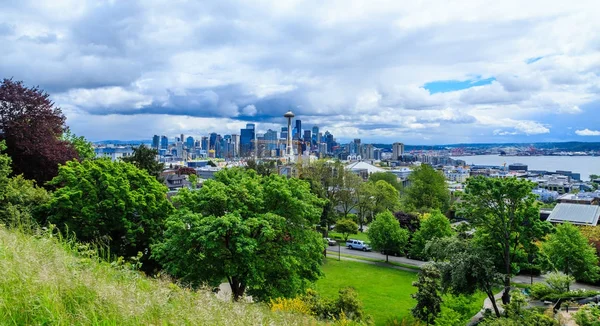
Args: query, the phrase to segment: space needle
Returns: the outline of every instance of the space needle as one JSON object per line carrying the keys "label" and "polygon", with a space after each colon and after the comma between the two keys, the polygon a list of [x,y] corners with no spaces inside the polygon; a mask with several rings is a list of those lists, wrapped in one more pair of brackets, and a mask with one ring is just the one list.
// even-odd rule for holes
{"label": "space needle", "polygon": [[291,110],[284,114],[285,119],[286,118],[287,118],[288,126],[287,128],[286,153],[289,158],[293,157],[292,136],[291,128],[292,118],[295,116]]}

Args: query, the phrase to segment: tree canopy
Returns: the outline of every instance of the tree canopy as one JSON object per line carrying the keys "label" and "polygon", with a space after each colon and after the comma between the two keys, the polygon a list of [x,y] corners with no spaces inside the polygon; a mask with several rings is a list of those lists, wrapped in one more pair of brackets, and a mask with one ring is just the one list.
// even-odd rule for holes
{"label": "tree canopy", "polygon": [[390,252],[403,253],[408,242],[409,235],[407,230],[401,228],[398,222],[390,211],[378,214],[375,219],[371,224],[368,231],[368,237],[373,248],[376,250],[384,251],[386,258],[386,263],[388,260],[388,256]]}
{"label": "tree canopy", "polygon": [[344,218],[337,220],[335,227],[335,231],[341,233],[344,239],[344,241],[347,241],[350,234],[357,234],[359,229],[357,223],[350,219]]}
{"label": "tree canopy", "polygon": [[128,257],[136,256],[139,251],[143,253],[142,261],[147,265],[142,268],[148,270],[154,267],[148,260],[150,245],[161,233],[164,220],[174,209],[166,197],[167,188],[146,172],[129,163],[113,162],[108,159],[97,159],[80,162],[71,161],[60,167],[58,176],[49,183],[58,188],[44,208],[47,213],[47,220],[64,231],[74,232],[78,240],[85,242],[96,242],[107,243],[113,255]]}
{"label": "tree canopy", "polygon": [[68,129],[62,134],[62,139],[70,143],[71,145],[77,152],[79,160],[84,160],[93,159],[97,156],[91,142],[87,141],[84,136],[78,136],[74,134]]}
{"label": "tree canopy", "polygon": [[43,185],[57,175],[59,165],[78,157],[78,153],[71,144],[60,137],[67,129],[65,123],[66,119],[60,108],[54,106],[49,94],[37,87],[26,87],[23,82],[4,79],[0,85],[0,141],[5,140],[8,147],[6,153],[12,158],[12,170],[15,175],[23,174],[26,179],[35,179],[39,185]]}
{"label": "tree canopy", "polygon": [[486,247],[499,263],[498,269],[504,274],[504,286],[503,301],[506,305],[510,300],[510,280],[515,271],[513,265],[515,257],[522,251],[523,245],[543,236],[543,234],[536,234],[532,231],[543,232],[548,229],[541,226],[548,223],[539,220],[539,213],[536,203],[536,195],[531,192],[535,185],[531,181],[514,178],[497,178],[473,177],[468,180],[462,203],[458,213],[467,218],[472,225],[478,228],[476,234],[483,240],[481,245]]}
{"label": "tree canopy", "polygon": [[133,154],[130,156],[122,158],[123,161],[130,163],[136,166],[137,168],[145,170],[147,173],[153,176],[158,179],[160,175],[164,168],[164,164],[157,161],[158,152],[155,148],[150,148],[142,144],[143,145],[133,148]]}
{"label": "tree canopy", "polygon": [[378,182],[376,181],[382,180],[388,183],[392,186],[399,192],[402,190],[402,184],[398,181],[398,177],[394,174],[390,172],[374,172],[376,173],[372,173],[369,177],[369,181],[374,182]]}
{"label": "tree canopy", "polygon": [[434,210],[429,216],[423,219],[419,230],[415,232],[412,238],[410,253],[411,258],[423,259],[427,258],[423,252],[428,241],[434,240],[438,238],[444,238],[452,235],[453,231],[451,227],[450,222],[447,217],[438,210]]}
{"label": "tree canopy", "polygon": [[248,292],[256,300],[265,300],[276,297],[293,297],[304,292],[307,287],[321,275],[320,266],[325,245],[320,234],[312,227],[318,222],[324,202],[311,192],[308,182],[293,178],[288,179],[278,175],[260,176],[253,170],[231,168],[215,173],[215,180],[207,180],[201,189],[194,191],[185,189],[172,199],[180,209],[167,220],[164,238],[153,247],[154,256],[161,262],[168,273],[193,286],[205,284],[217,287],[225,278],[230,284],[235,301]]}
{"label": "tree canopy", "polygon": [[429,165],[422,164],[413,170],[409,177],[410,184],[407,188],[403,196],[404,205],[410,210],[419,210],[438,209],[444,212],[449,208],[450,194],[447,188],[444,175]]}
{"label": "tree canopy", "polygon": [[417,301],[416,305],[412,308],[411,312],[413,316],[427,323],[428,325],[433,323],[441,310],[442,299],[439,289],[440,272],[434,264],[426,264],[421,267],[418,278],[412,285],[417,288],[417,292],[410,296]]}
{"label": "tree canopy", "polygon": [[562,271],[568,275],[573,275],[577,281],[594,282],[600,278],[600,267],[598,267],[598,258],[595,247],[589,243],[585,236],[581,233],[577,227],[569,223],[565,223],[557,226],[554,233],[549,235],[547,241],[542,244],[543,252],[549,258],[548,261],[554,268]]}

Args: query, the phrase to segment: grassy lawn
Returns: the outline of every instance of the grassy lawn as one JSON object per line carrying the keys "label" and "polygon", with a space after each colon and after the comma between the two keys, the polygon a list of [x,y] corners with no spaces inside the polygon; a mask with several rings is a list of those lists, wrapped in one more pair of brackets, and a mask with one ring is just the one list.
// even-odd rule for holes
{"label": "grassy lawn", "polygon": [[[363,241],[369,242],[369,240],[366,232],[361,233],[360,231],[358,234],[353,234],[348,237],[348,239],[362,240]],[[335,231],[331,231],[328,233],[330,238],[334,239],[338,239],[341,241],[343,241],[343,237],[341,233],[333,232]]]}
{"label": "grassy lawn", "polygon": [[360,299],[364,305],[365,312],[373,317],[376,325],[384,325],[386,321],[392,318],[400,319],[405,316],[410,316],[410,310],[416,302],[409,295],[417,290],[410,284],[418,278],[416,273],[404,271],[357,262],[345,261],[339,261],[327,258],[323,267],[325,276],[316,283],[316,290],[324,296],[329,297],[337,297],[338,290],[347,287],[353,287],[358,293]]}

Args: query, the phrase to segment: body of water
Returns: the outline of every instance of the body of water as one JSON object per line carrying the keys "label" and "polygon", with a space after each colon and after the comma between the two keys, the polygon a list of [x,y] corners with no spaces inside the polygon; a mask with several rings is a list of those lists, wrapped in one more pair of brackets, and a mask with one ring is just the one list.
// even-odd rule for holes
{"label": "body of water", "polygon": [[563,170],[570,171],[581,174],[582,181],[588,181],[590,174],[600,174],[600,157],[584,156],[510,156],[488,155],[477,155],[473,156],[457,156],[451,158],[463,160],[470,165],[493,165],[502,166],[505,162],[507,166],[514,163],[522,163],[527,165],[529,170],[543,170],[550,171]]}

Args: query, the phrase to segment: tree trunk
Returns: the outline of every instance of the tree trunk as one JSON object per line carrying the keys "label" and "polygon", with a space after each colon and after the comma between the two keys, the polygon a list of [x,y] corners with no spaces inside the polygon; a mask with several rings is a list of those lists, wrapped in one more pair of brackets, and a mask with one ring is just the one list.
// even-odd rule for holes
{"label": "tree trunk", "polygon": [[229,283],[231,288],[233,300],[237,302],[238,300],[244,296],[245,289],[245,285],[240,281],[239,281],[237,277],[231,277]]}
{"label": "tree trunk", "polygon": [[390,262],[389,261],[388,257],[388,253],[386,250],[386,263]]}
{"label": "tree trunk", "polygon": [[504,246],[504,256],[505,268],[504,287],[504,291],[502,296],[502,300],[503,304],[507,304],[510,303],[510,291],[511,283],[510,285],[511,276],[510,247],[508,242],[506,242]]}
{"label": "tree trunk", "polygon": [[491,300],[493,308],[495,313],[498,318],[501,317],[500,314],[499,310],[497,306],[497,304],[495,300],[494,295],[492,291],[487,291],[488,298]]}

